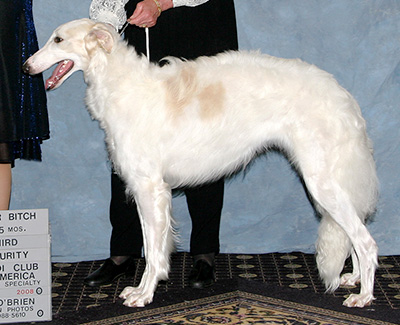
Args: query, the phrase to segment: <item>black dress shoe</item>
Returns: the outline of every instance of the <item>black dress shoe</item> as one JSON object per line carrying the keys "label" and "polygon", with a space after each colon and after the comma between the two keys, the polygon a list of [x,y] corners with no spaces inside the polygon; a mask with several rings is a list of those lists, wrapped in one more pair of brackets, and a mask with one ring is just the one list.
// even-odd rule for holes
{"label": "black dress shoe", "polygon": [[135,263],[132,257],[119,265],[115,264],[113,260],[109,258],[103,263],[103,265],[84,279],[84,284],[93,287],[110,284],[119,277],[123,275],[134,275],[135,269]]}
{"label": "black dress shoe", "polygon": [[215,281],[215,270],[214,266],[212,266],[204,260],[200,259],[194,263],[193,267],[191,270],[189,277],[189,285],[193,288],[200,289],[211,286]]}

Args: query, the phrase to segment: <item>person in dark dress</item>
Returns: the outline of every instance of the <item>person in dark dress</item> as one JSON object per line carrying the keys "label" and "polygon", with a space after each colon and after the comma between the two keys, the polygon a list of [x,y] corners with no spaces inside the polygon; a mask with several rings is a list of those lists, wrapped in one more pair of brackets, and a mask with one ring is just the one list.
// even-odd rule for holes
{"label": "person in dark dress", "polygon": [[[144,27],[149,26],[149,36],[150,60],[161,65],[165,63],[161,60],[167,56],[173,56],[190,60],[204,55],[209,56],[228,50],[238,50],[238,45],[235,13],[233,0],[189,0],[185,6],[185,0],[176,1],[179,5],[165,11],[165,7],[160,10],[165,1],[147,0],[143,1],[131,0],[126,2],[125,8],[130,25],[125,29],[125,38],[130,45],[134,46],[137,52],[146,54],[146,36]],[[189,278],[189,284],[195,288],[202,288],[213,284],[215,275],[214,256],[219,253],[219,232],[224,190],[224,179],[215,182],[192,188],[183,189],[186,196],[189,211],[192,221],[192,229],[190,243],[190,252],[193,257],[193,266]],[[88,276],[84,281],[87,285],[96,286],[110,283],[116,278],[124,274],[130,274],[134,268],[133,258],[141,256],[142,246],[142,236],[141,227],[135,203],[127,203],[125,192],[125,185],[118,175],[113,172],[111,181],[112,195],[110,206],[110,219],[112,226],[112,233],[110,247],[111,257],[97,270]],[[93,0],[91,17],[114,25],[117,29],[122,27],[120,22],[118,27],[111,21],[106,20],[107,15],[102,16],[97,12],[93,12],[94,7],[98,12],[100,3],[107,3],[105,7],[114,1],[106,0]],[[168,0],[170,5],[175,5],[175,1]]]}
{"label": "person in dark dress", "polygon": [[42,141],[49,138],[49,127],[46,97],[42,75],[32,76],[27,75],[22,72],[22,66],[25,60],[38,50],[38,46],[32,11],[32,0],[18,0],[8,1],[0,0],[0,210],[7,210],[9,206],[11,191],[12,168],[16,159],[41,160],[41,146]]}

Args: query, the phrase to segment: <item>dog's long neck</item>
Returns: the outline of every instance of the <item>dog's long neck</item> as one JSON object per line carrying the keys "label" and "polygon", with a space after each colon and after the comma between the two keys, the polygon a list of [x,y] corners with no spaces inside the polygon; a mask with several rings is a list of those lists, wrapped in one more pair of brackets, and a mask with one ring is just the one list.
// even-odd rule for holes
{"label": "dog's long neck", "polygon": [[84,75],[87,76],[90,83],[96,83],[100,75],[116,76],[119,74],[127,76],[127,74],[141,75],[148,75],[148,70],[152,64],[148,62],[147,58],[138,55],[133,46],[127,46],[126,41],[119,40],[116,43],[111,53],[107,53],[103,51],[98,51],[91,60],[88,68]]}
{"label": "dog's long neck", "polygon": [[144,82],[149,82],[150,75],[149,71],[155,68],[154,64],[148,62],[147,58],[138,55],[134,48],[126,45],[125,41],[118,41],[110,54],[103,51],[98,51],[92,58],[88,67],[84,73],[85,80],[88,86],[87,91],[87,103],[93,118],[102,122],[105,110],[109,104],[110,98],[117,100],[115,97],[118,89],[128,87],[130,97],[133,103],[137,102],[135,98],[140,94],[140,90]]}

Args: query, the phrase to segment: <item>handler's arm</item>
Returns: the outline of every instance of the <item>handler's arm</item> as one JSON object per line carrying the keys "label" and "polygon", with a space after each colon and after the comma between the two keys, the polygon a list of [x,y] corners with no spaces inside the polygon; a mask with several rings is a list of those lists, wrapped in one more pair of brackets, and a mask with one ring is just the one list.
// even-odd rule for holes
{"label": "handler's arm", "polygon": [[133,25],[136,25],[140,27],[153,27],[157,22],[158,17],[160,16],[162,12],[167,10],[173,8],[181,6],[189,6],[194,7],[205,3],[210,0],[143,0],[137,4],[136,8],[132,16],[128,18],[128,22]]}
{"label": "handler's arm", "polygon": [[[133,14],[129,19],[131,24],[133,24],[141,26],[146,24],[149,27],[154,26],[158,17],[162,11],[164,11],[174,7],[185,6],[198,6],[210,0],[159,0],[155,1],[153,0],[149,1],[145,0],[138,3],[138,6]],[[95,21],[99,21],[113,25],[117,30],[121,29],[127,20],[125,5],[129,0],[92,0],[89,11],[89,17]],[[149,23],[145,24],[145,19]]]}
{"label": "handler's arm", "polygon": [[118,30],[122,28],[127,19],[125,8],[125,4],[130,0],[92,0],[89,10],[89,17],[93,20],[111,24]]}

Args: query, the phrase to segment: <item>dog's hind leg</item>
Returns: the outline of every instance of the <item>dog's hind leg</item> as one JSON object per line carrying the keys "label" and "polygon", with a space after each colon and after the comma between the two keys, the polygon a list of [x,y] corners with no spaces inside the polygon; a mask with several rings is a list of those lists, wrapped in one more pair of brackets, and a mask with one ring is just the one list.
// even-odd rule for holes
{"label": "dog's hind leg", "polygon": [[[324,186],[324,190],[314,191],[313,195],[317,202],[329,213],[330,217],[324,217],[330,222],[335,221],[340,228],[330,227],[324,227],[320,229],[318,242],[324,242],[326,238],[336,237],[339,233],[344,231],[350,240],[353,247],[354,253],[358,257],[352,260],[359,265],[355,266],[354,276],[359,270],[361,287],[359,294],[352,294],[344,301],[344,305],[350,307],[363,307],[370,304],[374,300],[373,293],[374,277],[377,264],[377,245],[358,215],[347,194],[342,190],[338,184],[332,184],[335,182],[325,182]],[[324,264],[317,257],[318,268],[328,290],[332,291],[336,289],[340,283],[339,277],[330,278],[325,276],[326,273],[340,274],[339,263],[336,264],[336,269],[332,272],[326,272]],[[317,243],[317,255],[325,255],[326,259],[335,258],[334,254],[342,249],[343,241],[339,238],[336,242],[336,247],[330,248],[330,254],[326,254],[323,250],[325,246]],[[327,194],[327,188],[330,188],[330,195],[320,195],[323,193]]]}
{"label": "dog's hind leg", "polygon": [[171,204],[171,191],[169,185],[161,181],[156,183],[150,181],[147,183],[142,183],[138,192],[136,192],[135,199],[137,204],[142,227],[146,265],[145,270],[140,283],[138,287],[126,287],[122,292],[120,297],[126,299],[124,305],[131,307],[143,307],[147,304],[151,303],[159,280],[167,280],[170,266],[169,258],[174,246],[174,237],[172,229]]}
{"label": "dog's hind leg", "polygon": [[[375,298],[373,296],[375,272],[378,262],[377,258],[378,256],[378,250],[377,245],[365,226],[361,223],[362,227],[358,227],[353,235],[357,236],[355,241],[353,241],[354,252],[357,256],[352,261],[359,264],[353,265],[354,270],[353,271],[351,280],[356,281],[358,280],[358,271],[361,286],[359,294],[352,294],[345,300],[343,304],[348,307],[362,307],[370,305]],[[346,281],[346,274],[342,279],[342,281]]]}
{"label": "dog's hind leg", "polygon": [[356,254],[353,249],[351,255],[352,260],[353,272],[351,273],[347,273],[342,275],[340,279],[340,285],[347,286],[353,286],[358,283],[359,283],[360,279],[359,259],[358,258],[357,254]]}

